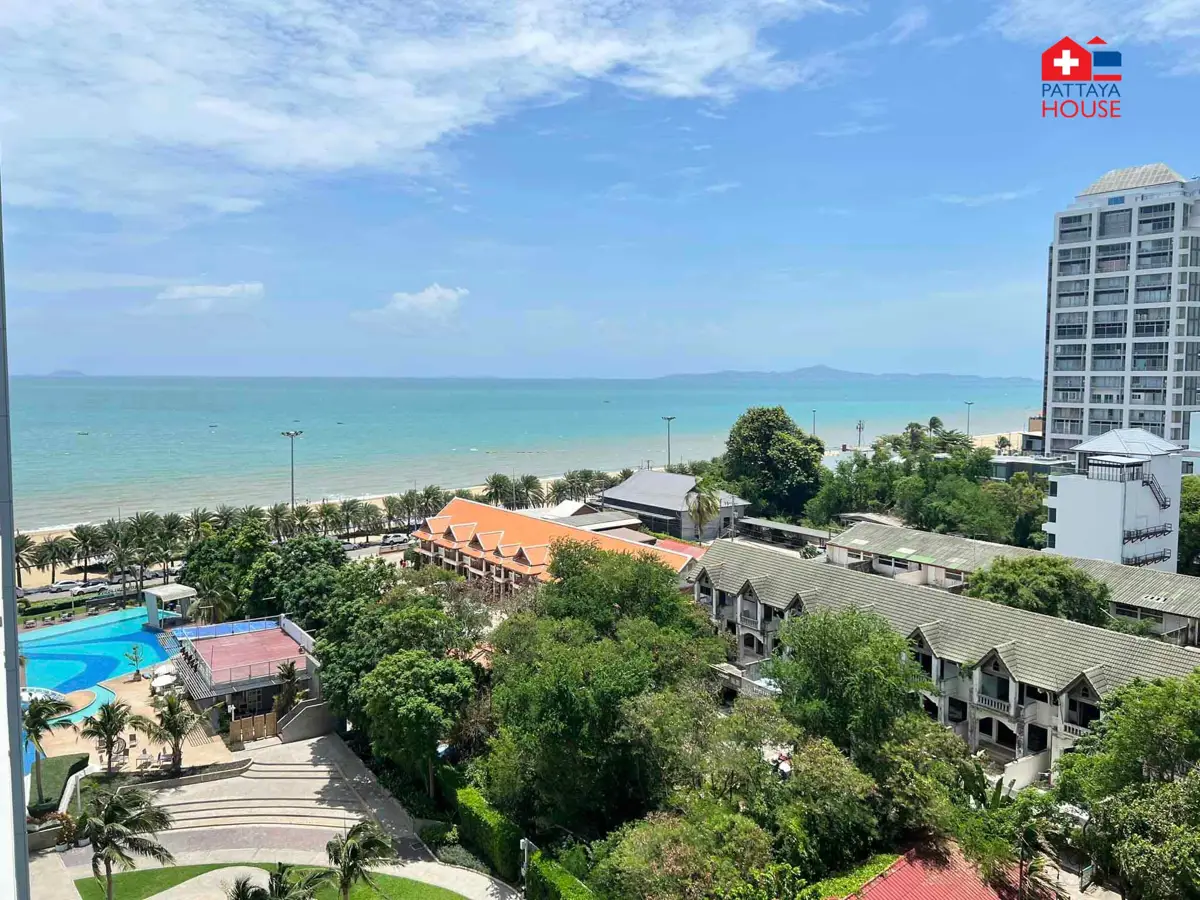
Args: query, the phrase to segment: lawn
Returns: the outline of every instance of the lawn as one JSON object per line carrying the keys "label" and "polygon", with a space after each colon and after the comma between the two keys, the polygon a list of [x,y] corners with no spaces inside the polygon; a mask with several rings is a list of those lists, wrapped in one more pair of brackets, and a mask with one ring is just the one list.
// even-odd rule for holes
{"label": "lawn", "polygon": [[[235,865],[246,865],[269,870],[271,866],[255,863],[232,863],[217,865],[192,865],[121,873],[114,877],[114,900],[143,900],[209,871]],[[351,900],[454,900],[462,900],[461,895],[441,888],[395,876],[377,875],[378,893],[363,884],[358,886],[350,893]],[[105,892],[101,883],[91,878],[75,881],[82,900],[105,900]],[[328,887],[318,893],[317,900],[338,900],[337,891]]]}
{"label": "lawn", "polygon": [[877,854],[856,868],[848,872],[822,880],[813,886],[821,898],[833,897],[842,898],[858,890],[870,880],[888,869],[900,857],[896,854]]}
{"label": "lawn", "polygon": [[44,802],[38,803],[36,781],[31,772],[30,793],[32,801],[28,808],[31,815],[40,815],[57,810],[66,782],[70,775],[87,765],[89,753],[75,753],[41,759],[41,774],[44,793]]}

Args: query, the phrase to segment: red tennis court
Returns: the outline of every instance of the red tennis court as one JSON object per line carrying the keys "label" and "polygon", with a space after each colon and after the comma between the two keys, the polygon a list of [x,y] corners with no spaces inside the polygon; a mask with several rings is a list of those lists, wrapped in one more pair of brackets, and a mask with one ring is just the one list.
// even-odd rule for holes
{"label": "red tennis court", "polygon": [[306,658],[300,646],[279,627],[264,630],[214,637],[194,639],[191,644],[209,665],[213,685],[225,684],[275,675],[281,662],[294,661],[298,671],[306,669]]}

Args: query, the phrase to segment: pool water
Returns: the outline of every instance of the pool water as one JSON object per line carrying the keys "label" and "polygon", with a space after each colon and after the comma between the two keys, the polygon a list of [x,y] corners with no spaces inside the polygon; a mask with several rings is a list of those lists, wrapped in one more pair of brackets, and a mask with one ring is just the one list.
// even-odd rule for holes
{"label": "pool water", "polygon": [[[113,699],[113,693],[98,683],[134,672],[133,665],[125,656],[135,644],[142,648],[142,669],[151,668],[168,658],[166,652],[158,642],[156,633],[142,629],[148,617],[144,606],[53,626],[45,627],[19,635],[20,652],[26,659],[26,683],[29,688],[49,688],[65,694],[79,690],[93,690],[97,696],[87,707],[65,718],[75,723],[92,714],[103,704]],[[31,747],[25,751],[27,771],[32,763],[33,753]]]}

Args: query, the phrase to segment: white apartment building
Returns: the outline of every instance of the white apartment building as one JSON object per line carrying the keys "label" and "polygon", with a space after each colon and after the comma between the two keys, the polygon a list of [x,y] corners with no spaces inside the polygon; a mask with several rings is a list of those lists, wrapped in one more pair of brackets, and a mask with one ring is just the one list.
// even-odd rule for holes
{"label": "white apartment building", "polygon": [[1042,527],[1047,536],[1047,552],[1175,572],[1177,563],[1182,457],[1179,447],[1143,429],[1117,429],[1075,446],[1077,461],[1074,473],[1051,475],[1046,503],[1048,518]]}
{"label": "white apartment building", "polygon": [[1142,428],[1183,447],[1191,439],[1190,418],[1200,407],[1200,178],[1187,178],[1161,163],[1110,171],[1081,193],[1070,207],[1056,214],[1048,277],[1044,410],[1046,414],[1046,452],[1068,451],[1087,437],[1122,428]]}

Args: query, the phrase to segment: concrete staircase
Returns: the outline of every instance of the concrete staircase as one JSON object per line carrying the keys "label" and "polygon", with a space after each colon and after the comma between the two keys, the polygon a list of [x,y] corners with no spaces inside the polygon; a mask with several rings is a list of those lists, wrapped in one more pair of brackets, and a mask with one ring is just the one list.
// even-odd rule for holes
{"label": "concrete staircase", "polygon": [[248,771],[236,778],[204,785],[204,791],[179,790],[161,795],[157,803],[173,816],[172,830],[178,831],[227,826],[277,826],[318,828],[326,830],[343,830],[368,816],[366,808],[337,768],[307,763],[272,763],[255,761]]}

